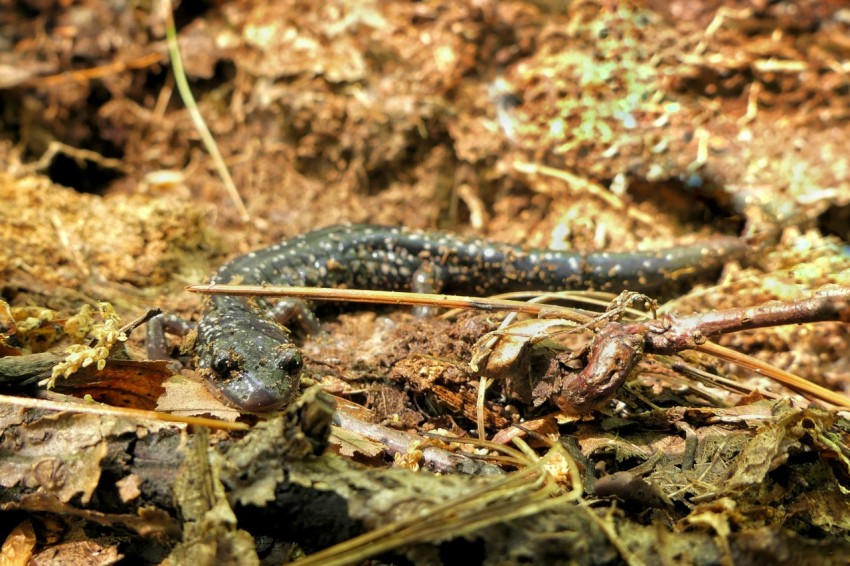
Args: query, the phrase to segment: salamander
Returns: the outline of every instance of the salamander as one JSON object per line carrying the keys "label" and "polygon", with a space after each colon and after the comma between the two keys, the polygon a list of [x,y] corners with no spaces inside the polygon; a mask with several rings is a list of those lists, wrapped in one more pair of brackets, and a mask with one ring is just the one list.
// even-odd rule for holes
{"label": "salamander", "polygon": [[[731,258],[740,256],[749,250],[744,240],[732,237],[718,237],[702,243],[648,252],[610,253],[606,252],[578,253],[511,246],[490,241],[396,227],[349,225],[320,229],[241,256],[220,267],[210,281],[215,284],[260,284],[341,287],[381,290],[431,290],[444,292],[489,293],[523,290],[555,291],[577,289],[654,291],[677,280],[718,269]],[[297,393],[303,357],[281,321],[300,304],[296,302],[273,303],[267,299],[218,295],[211,297],[197,328],[196,349],[200,371],[209,377],[211,388],[229,403],[249,412],[263,412],[287,407]]]}

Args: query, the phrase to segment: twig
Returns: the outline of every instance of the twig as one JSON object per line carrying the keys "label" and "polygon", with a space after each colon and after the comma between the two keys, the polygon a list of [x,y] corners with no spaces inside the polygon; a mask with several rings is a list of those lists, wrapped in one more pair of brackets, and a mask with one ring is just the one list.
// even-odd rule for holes
{"label": "twig", "polygon": [[245,430],[249,428],[247,424],[238,422],[231,423],[208,418],[180,416],[161,412],[127,408],[122,408],[99,404],[77,403],[66,403],[37,399],[0,395],[0,405],[5,405],[46,410],[105,415],[109,415],[181,423],[218,429],[233,430]]}
{"label": "twig", "polygon": [[731,332],[783,325],[831,321],[850,322],[850,288],[836,287],[818,292],[812,298],[791,302],[775,302],[754,307],[736,308],[680,317],[669,315],[658,320],[637,324],[634,331],[641,332],[639,325],[645,325],[649,331],[646,335],[646,350],[657,353],[676,352],[685,349],[694,349],[703,344],[707,338]]}
{"label": "twig", "polygon": [[128,173],[132,170],[128,165],[118,159],[108,158],[94,151],[86,149],[73,147],[55,140],[49,143],[47,148],[38,161],[25,165],[20,169],[25,173],[32,173],[41,171],[47,169],[53,162],[54,158],[58,155],[65,155],[73,159],[79,164],[88,161],[95,163],[105,169],[111,169],[119,171],[123,173]]}
{"label": "twig", "polygon": [[52,368],[65,357],[48,351],[34,354],[15,356],[7,356],[0,358],[0,383],[4,386],[16,386],[20,387],[29,385],[49,375]]}
{"label": "twig", "polygon": [[739,365],[750,370],[768,377],[783,384],[789,388],[798,392],[808,394],[826,401],[837,406],[850,408],[850,400],[843,394],[830,390],[776,367],[767,365],[752,357],[711,342],[707,342],[696,349],[700,351]]}
{"label": "twig", "polygon": [[660,319],[641,322],[611,322],[597,333],[591,344],[587,363],[582,370],[571,369],[569,356],[560,354],[554,358],[547,376],[561,383],[561,388],[554,400],[561,409],[570,413],[585,413],[612,397],[626,381],[642,355],[646,353],[673,353],[688,349],[697,349],[759,370],[794,390],[810,394],[840,407],[850,408],[849,398],[776,368],[767,371],[748,356],[707,343],[707,338],[726,333],[749,329],[792,324],[799,324],[832,320],[850,323],[850,288],[834,287],[818,292],[813,298],[787,303],[777,302],[762,306],[730,309],[683,317],[666,316]]}
{"label": "twig", "polygon": [[147,324],[150,320],[159,315],[162,314],[162,309],[158,307],[149,308],[145,313],[121,327],[118,331],[129,335],[132,331],[141,326]]}
{"label": "twig", "polygon": [[194,285],[186,288],[191,292],[215,295],[293,297],[316,300],[342,301],[360,303],[424,306],[438,306],[452,308],[470,308],[488,311],[509,311],[535,315],[543,313],[553,314],[580,324],[592,323],[594,318],[577,312],[572,309],[556,307],[552,305],[534,304],[521,301],[453,295],[348,289],[276,286],[244,285]]}
{"label": "twig", "polygon": [[31,78],[23,82],[23,86],[44,87],[58,86],[70,82],[75,82],[84,84],[92,80],[121,73],[127,70],[136,70],[156,65],[162,58],[161,53],[151,53],[126,61],[116,61],[100,66],[77,70],[66,71],[53,75]]}

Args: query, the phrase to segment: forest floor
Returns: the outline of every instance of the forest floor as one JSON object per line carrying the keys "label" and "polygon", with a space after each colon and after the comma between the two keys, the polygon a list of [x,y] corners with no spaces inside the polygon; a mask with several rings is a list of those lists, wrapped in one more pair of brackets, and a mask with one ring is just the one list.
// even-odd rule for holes
{"label": "forest floor", "polygon": [[[25,0],[0,13],[0,300],[1,356],[65,355],[77,343],[74,369],[90,357],[82,378],[46,391],[3,389],[8,395],[63,402],[88,395],[109,404],[249,423],[252,431],[214,431],[123,415],[85,414],[0,402],[0,535],[3,555],[23,562],[109,564],[126,557],[144,563],[281,563],[383,527],[386,531],[339,560],[385,563],[453,563],[470,554],[482,563],[679,564],[846,563],[850,556],[850,423],[842,412],[738,366],[694,351],[645,358],[615,400],[581,417],[562,415],[547,399],[522,400],[497,381],[477,407],[480,380],[469,364],[481,336],[497,328],[503,317],[469,311],[452,318],[415,318],[408,310],[360,307],[322,320],[325,333],[301,339],[307,361],[304,398],[285,415],[271,419],[241,415],[209,395],[186,356],[184,368],[146,360],[142,329],[122,343],[112,331],[155,307],[197,321],[204,298],[185,291],[229,258],[320,227],[352,221],[443,230],[517,244],[562,250],[650,250],[737,234],[753,242],[752,256],[727,264],[722,273],[663,297],[665,311],[689,314],[808,298],[821,289],[850,287],[850,11],[837,1],[561,2],[553,0],[180,2],[174,13],[185,71],[198,106],[233,177],[246,210],[228,194],[176,87],[165,35],[167,3],[55,2]],[[839,393],[850,394],[850,326],[839,321],[747,330],[722,337],[720,344]],[[429,434],[477,438],[479,427],[490,440],[524,436],[532,452],[466,462],[466,473],[436,475],[423,445],[466,454],[476,447],[435,440]],[[493,477],[519,482],[499,491]],[[350,425],[333,417],[331,398]],[[84,349],[94,336],[102,351]]]}

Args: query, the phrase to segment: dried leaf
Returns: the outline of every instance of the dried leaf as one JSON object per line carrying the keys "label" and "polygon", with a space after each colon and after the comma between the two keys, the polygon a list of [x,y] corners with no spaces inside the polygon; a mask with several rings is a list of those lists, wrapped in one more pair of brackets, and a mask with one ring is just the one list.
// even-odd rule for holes
{"label": "dried leaf", "polygon": [[473,347],[473,355],[469,365],[474,371],[478,371],[490,377],[498,377],[512,371],[525,357],[528,348],[533,345],[546,346],[553,346],[545,341],[553,332],[573,328],[578,325],[569,321],[557,319],[531,319],[512,324],[504,329],[491,332],[482,337]]}
{"label": "dried leaf", "polygon": [[[0,459],[0,485],[5,488],[41,486],[45,493],[53,494],[65,504],[77,496],[83,504],[87,504],[98,485],[101,478],[100,462],[108,452],[108,443],[104,437],[113,432],[122,421],[113,417],[103,417],[80,414],[60,413],[46,416],[32,422],[20,425],[18,434],[21,445],[15,448],[15,457]],[[43,443],[42,438],[51,438],[53,442]]]}
{"label": "dried leaf", "polygon": [[349,457],[353,457],[359,454],[371,458],[375,457],[385,452],[386,448],[384,445],[342,428],[334,426],[331,427],[330,443],[335,446],[340,454]]}
{"label": "dried leaf", "polygon": [[[492,441],[499,444],[509,444],[514,437],[526,437],[528,432],[535,433],[540,436],[543,436],[555,443],[559,438],[558,424],[562,424],[559,419],[560,415],[548,415],[543,417],[525,422],[523,422],[521,427],[511,426],[501,430],[494,435]],[[572,423],[580,417],[573,417]]]}
{"label": "dried leaf", "polygon": [[55,391],[81,397],[89,395],[95,400],[112,406],[148,410],[154,409],[160,396],[164,394],[163,382],[173,374],[164,361],[140,361],[109,359],[101,370],[92,366],[82,369],[71,376],[56,383]]}
{"label": "dried leaf", "polygon": [[164,383],[165,394],[159,399],[156,410],[184,416],[208,415],[229,422],[233,422],[241,415],[240,411],[226,405],[215,397],[203,383],[198,380],[190,379],[181,375],[174,375]]}
{"label": "dried leaf", "polygon": [[35,536],[31,522],[28,520],[21,523],[13,529],[4,542],[0,551],[0,566],[26,566],[30,561],[36,542]]}
{"label": "dried leaf", "polygon": [[726,494],[735,491],[762,484],[767,474],[774,469],[786,462],[789,450],[800,445],[800,439],[806,432],[800,424],[803,419],[805,411],[797,409],[791,409],[788,413],[782,416],[772,423],[765,426],[749,441],[735,461],[734,467],[730,471],[729,478],[722,486]]}

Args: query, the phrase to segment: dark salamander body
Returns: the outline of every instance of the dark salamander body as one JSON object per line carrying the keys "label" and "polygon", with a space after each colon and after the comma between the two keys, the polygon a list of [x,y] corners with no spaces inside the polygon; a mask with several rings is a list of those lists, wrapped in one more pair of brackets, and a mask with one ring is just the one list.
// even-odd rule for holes
{"label": "dark salamander body", "polygon": [[[732,257],[738,257],[750,249],[744,241],[736,238],[717,238],[703,243],[652,252],[606,253],[581,253],[531,249],[439,233],[366,225],[328,227],[239,257],[219,268],[211,282],[222,284],[261,284],[360,288],[380,290],[409,290],[413,281],[427,273],[428,281],[442,292],[490,293],[520,290],[550,291],[576,289],[652,291],[679,279],[718,269]],[[281,408],[290,403],[297,392],[303,362],[298,348],[293,344],[287,331],[276,321],[283,310],[263,299],[216,295],[210,299],[209,306],[198,327],[197,348],[199,367],[210,375],[214,389],[229,402],[247,411],[260,412]]]}

